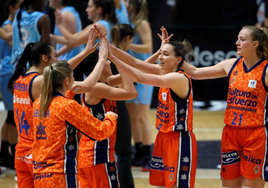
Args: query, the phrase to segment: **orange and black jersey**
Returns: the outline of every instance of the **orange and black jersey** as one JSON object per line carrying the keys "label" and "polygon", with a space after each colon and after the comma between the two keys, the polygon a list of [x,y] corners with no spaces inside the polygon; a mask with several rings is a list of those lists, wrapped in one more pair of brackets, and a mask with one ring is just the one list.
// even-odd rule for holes
{"label": "orange and black jersey", "polygon": [[181,74],[183,74],[188,78],[189,82],[189,91],[188,95],[186,99],[182,99],[173,92],[171,88],[165,88],[161,87],[159,90],[158,97],[158,101],[156,119],[156,123],[155,127],[160,131],[165,133],[173,131],[189,131],[193,129],[193,101],[192,84],[191,79],[187,74],[180,70],[176,73]]}
{"label": "orange and black jersey", "polygon": [[266,125],[268,124],[268,117],[267,92],[268,90],[265,84],[265,78],[268,62],[267,60],[262,59],[256,64],[248,70],[247,69],[244,63],[244,58],[239,58],[234,64],[230,71],[229,75],[229,84],[227,101],[227,105],[224,118],[224,123],[229,126],[246,127],[254,127]]}
{"label": "orange and black jersey", "polygon": [[[79,147],[78,164],[79,168],[84,168],[94,166],[101,163],[105,163],[113,161],[115,161],[114,154],[114,150],[116,139],[116,129],[113,134],[108,138],[106,139],[101,141],[97,141],[83,135],[79,143]],[[82,105],[95,117],[101,121],[103,121],[105,113],[109,111],[114,111],[112,112],[117,113],[116,105],[116,101],[106,99],[102,99],[98,104],[94,105],[90,105],[85,102],[85,94],[83,94],[82,97]]]}
{"label": "orange and black jersey", "polygon": [[16,146],[16,155],[19,156],[24,156],[28,155],[32,153],[32,147],[34,139],[33,136],[33,99],[31,93],[33,80],[40,74],[36,72],[32,72],[22,75],[15,81],[13,89],[13,100],[14,114],[14,118],[16,125],[19,138],[18,142]]}

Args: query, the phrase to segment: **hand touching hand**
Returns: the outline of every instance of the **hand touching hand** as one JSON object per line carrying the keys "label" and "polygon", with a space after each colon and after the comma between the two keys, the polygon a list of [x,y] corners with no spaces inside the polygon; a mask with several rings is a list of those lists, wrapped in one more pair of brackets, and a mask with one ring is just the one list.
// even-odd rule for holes
{"label": "hand touching hand", "polygon": [[97,47],[98,47],[100,43],[99,42],[95,44],[95,40],[98,34],[95,28],[91,28],[89,32],[88,41],[86,46],[85,49],[89,54],[95,51]]}

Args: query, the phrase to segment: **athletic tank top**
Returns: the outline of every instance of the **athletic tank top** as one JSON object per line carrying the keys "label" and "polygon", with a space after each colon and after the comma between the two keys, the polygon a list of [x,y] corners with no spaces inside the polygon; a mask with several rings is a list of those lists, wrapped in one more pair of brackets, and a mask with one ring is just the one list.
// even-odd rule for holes
{"label": "athletic tank top", "polygon": [[[9,43],[4,40],[0,38],[0,75],[4,75],[8,73],[11,73],[13,68],[10,63],[11,59],[12,48],[10,47]],[[7,25],[9,24],[12,25],[12,22],[9,20],[7,20],[3,23],[2,28]]]}
{"label": "athletic tank top", "polygon": [[[104,20],[99,20],[101,21],[97,21],[96,23],[100,23],[100,24],[104,25],[107,31],[107,35],[106,36],[109,42],[111,42],[111,30],[114,24],[112,22]],[[100,40],[100,39],[96,39],[96,43],[101,41]]]}
{"label": "athletic tank top", "polygon": [[14,118],[16,125],[19,138],[18,142],[16,146],[16,155],[19,156],[24,156],[28,155],[32,153],[32,147],[34,139],[33,136],[33,99],[31,95],[32,84],[34,79],[40,74],[36,72],[33,72],[22,75],[15,81],[13,89],[13,100],[14,114]]}
{"label": "athletic tank top", "polygon": [[[82,26],[79,14],[74,7],[69,6],[65,6],[61,11],[62,12],[70,12],[75,18],[76,24],[76,28],[77,32],[80,32],[82,30]],[[84,48],[83,44],[74,48],[69,52],[59,57],[59,60],[69,60],[81,52]],[[60,36],[62,35],[60,31],[57,26],[58,25],[55,25],[54,32],[54,34]],[[56,46],[56,51],[59,51],[64,45],[57,43]]]}
{"label": "athletic tank top", "polygon": [[[152,54],[153,53],[144,53],[136,52],[132,50],[127,50],[127,52],[131,55],[136,58],[144,61],[145,60],[149,58]],[[139,34],[137,33],[136,33],[133,40],[133,44],[137,44],[142,45],[143,43],[141,39]],[[135,26],[134,24],[131,25],[133,29]]]}
{"label": "athletic tank top", "polygon": [[175,94],[170,88],[165,88],[161,87],[159,90],[158,99],[157,111],[156,116],[156,122],[155,127],[160,131],[166,133],[173,131],[181,131],[179,132],[193,130],[193,102],[192,83],[190,78],[187,74],[180,70],[176,73],[181,74],[183,74],[188,78],[189,82],[189,91],[188,95],[186,99],[182,99]]}
{"label": "athletic tank top", "polygon": [[[13,23],[13,38],[12,36],[13,44],[11,62],[14,68],[16,66],[17,62],[21,55],[26,45],[31,42],[38,42],[41,40],[41,36],[38,30],[37,24],[39,19],[45,14],[37,11],[36,11],[29,13],[28,14],[26,10],[22,9],[21,14],[20,27],[20,31],[19,30],[18,25],[17,15],[19,11],[18,10],[16,14]],[[21,33],[21,38],[20,40],[19,33],[20,32]]]}
{"label": "athletic tank top", "polygon": [[[82,168],[91,167],[101,163],[105,163],[113,161],[115,161],[114,154],[114,150],[116,139],[116,129],[113,134],[108,138],[104,140],[100,141],[97,141],[83,135],[80,141],[79,146],[78,164],[79,168]],[[112,111],[116,113],[117,113],[116,105],[116,101],[106,99],[102,99],[97,105],[90,105],[85,102],[85,94],[83,94],[82,99],[82,105],[88,110],[89,110],[94,117],[102,121],[103,121],[104,117],[105,117],[104,114],[108,111]]]}
{"label": "athletic tank top", "polygon": [[227,105],[224,118],[224,123],[229,126],[246,127],[256,127],[266,125],[268,124],[267,113],[267,88],[265,84],[265,78],[267,66],[268,61],[263,59],[261,60],[251,68],[248,71],[244,63],[244,58],[239,58],[234,64],[230,71],[229,76],[229,84],[227,101]]}
{"label": "athletic tank top", "polygon": [[127,9],[125,5],[124,0],[121,0],[121,5],[120,3],[121,9],[117,9],[116,7],[116,16],[118,20],[118,23],[121,24],[130,24],[128,13]]}

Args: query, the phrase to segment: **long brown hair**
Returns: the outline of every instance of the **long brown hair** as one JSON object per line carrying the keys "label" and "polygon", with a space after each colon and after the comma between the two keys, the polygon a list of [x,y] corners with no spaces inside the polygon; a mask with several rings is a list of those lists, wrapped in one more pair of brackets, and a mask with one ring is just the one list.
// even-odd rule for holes
{"label": "long brown hair", "polygon": [[52,101],[54,93],[59,92],[62,90],[63,83],[66,78],[70,78],[71,77],[72,69],[68,62],[64,61],[57,61],[51,65],[46,67],[43,72],[43,80],[41,88],[40,99],[40,117],[45,117],[46,113],[51,101]]}

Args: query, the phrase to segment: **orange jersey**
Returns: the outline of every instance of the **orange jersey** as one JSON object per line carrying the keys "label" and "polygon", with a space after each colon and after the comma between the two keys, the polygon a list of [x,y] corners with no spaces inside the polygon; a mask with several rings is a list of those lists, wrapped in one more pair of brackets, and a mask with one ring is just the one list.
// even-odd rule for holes
{"label": "orange jersey", "polygon": [[262,59],[248,71],[244,63],[244,58],[239,58],[235,63],[231,69],[229,75],[229,85],[227,101],[227,107],[225,112],[224,121],[225,124],[230,126],[251,127],[263,126],[268,124],[267,103],[267,88],[265,85],[265,74],[268,61]]}
{"label": "orange jersey", "polygon": [[191,79],[187,74],[182,71],[178,71],[178,74],[183,74],[188,78],[189,82],[189,91],[188,96],[186,99],[182,99],[177,96],[170,88],[159,88],[158,101],[156,117],[156,122],[155,127],[160,131],[165,133],[173,131],[189,131],[193,129],[193,101],[192,86]]}
{"label": "orange jersey", "polygon": [[18,142],[16,146],[16,155],[19,156],[25,156],[31,154],[32,150],[33,140],[34,140],[33,135],[33,108],[32,110],[33,104],[33,100],[31,94],[32,83],[35,77],[36,77],[40,74],[39,73],[33,72],[30,73],[22,75],[15,81],[13,91],[13,100],[14,114],[14,118],[16,125],[19,138]]}
{"label": "orange jersey", "polygon": [[[97,141],[90,138],[84,135],[82,137],[79,143],[79,147],[78,164],[79,168],[82,168],[91,167],[101,163],[105,163],[113,161],[115,161],[114,154],[114,150],[116,139],[116,131],[114,131],[114,132],[110,137],[106,139],[101,141]],[[96,105],[90,105],[85,102],[85,94],[83,94],[82,101],[82,105],[95,117],[102,121],[103,121],[104,117],[104,114],[108,111],[112,111],[116,113],[117,113],[116,106],[116,102],[112,100],[104,99],[103,99]]]}
{"label": "orange jersey", "polygon": [[114,133],[116,126],[116,117],[112,115],[107,115],[103,122],[102,122],[92,116],[88,110],[84,108],[75,101],[71,99],[68,99],[58,93],[54,95],[47,111],[45,118],[39,118],[40,102],[38,98],[34,103],[33,107],[34,113],[33,119],[34,127],[34,138],[35,140],[33,146],[33,173],[77,173],[76,165],[77,165],[76,157],[78,149],[78,143],[77,130],[90,137],[97,140],[102,140],[107,138]]}

